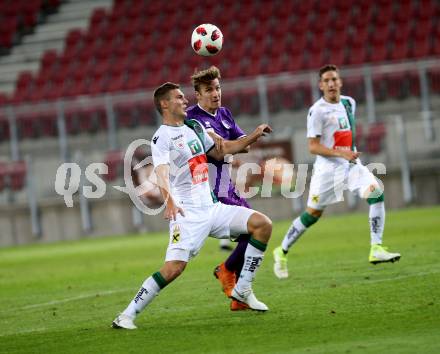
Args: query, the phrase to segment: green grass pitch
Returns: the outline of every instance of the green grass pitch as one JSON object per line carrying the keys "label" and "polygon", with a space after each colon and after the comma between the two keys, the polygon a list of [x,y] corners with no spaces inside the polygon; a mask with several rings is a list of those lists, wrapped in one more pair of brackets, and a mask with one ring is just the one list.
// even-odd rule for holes
{"label": "green grass pitch", "polygon": [[281,282],[272,274],[272,250],[279,244],[291,221],[275,223],[273,236],[254,285],[255,294],[270,307],[268,313],[230,312],[228,303],[211,271],[228,255],[219,251],[217,241],[209,239],[199,255],[191,262],[182,276],[164,290],[137,320],[138,331],[115,330],[110,328],[111,321],[132,299],[145,277],[158,270],[162,263],[167,242],[166,234],[133,235],[45,245],[0,249],[0,353],[315,353],[440,353],[440,207],[388,211],[384,242],[393,250],[401,252],[402,258],[399,263],[374,265],[368,264],[369,240],[368,222],[366,213],[333,217],[325,216],[292,248],[289,259],[290,278]]}

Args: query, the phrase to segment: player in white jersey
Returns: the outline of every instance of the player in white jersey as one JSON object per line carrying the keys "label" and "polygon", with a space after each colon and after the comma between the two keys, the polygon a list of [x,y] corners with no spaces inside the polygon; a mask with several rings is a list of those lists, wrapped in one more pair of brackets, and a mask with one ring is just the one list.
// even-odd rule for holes
{"label": "player in white jersey", "polygon": [[362,198],[366,199],[370,206],[369,214],[371,245],[369,261],[374,264],[384,262],[393,262],[400,259],[400,253],[390,253],[382,245],[382,241],[385,219],[384,194],[378,182],[374,176],[361,162],[357,151],[354,145],[355,135],[355,117],[356,104],[353,98],[341,95],[342,81],[337,67],[333,65],[326,65],[319,70],[319,88],[323,93],[323,97],[316,101],[309,111],[307,125],[308,148],[311,153],[317,155],[311,180],[307,207],[304,213],[295,219],[286,234],[281,245],[274,250],[274,273],[280,279],[288,277],[287,254],[289,249],[309,227],[318,221],[326,206],[341,201],[344,188],[355,192]]}
{"label": "player in white jersey", "polygon": [[271,219],[261,213],[244,207],[223,204],[214,200],[209,184],[207,155],[220,160],[227,154],[233,154],[241,151],[267,133],[271,133],[271,128],[265,124],[258,126],[252,134],[236,141],[224,141],[221,147],[216,146],[201,124],[193,120],[185,121],[187,101],[178,85],[171,83],[166,83],[155,90],[154,99],[156,107],[163,118],[163,123],[153,136],[152,155],[160,189],[166,204],[164,217],[170,221],[169,228],[170,237],[164,264],[161,269],[145,280],[137,294],[124,311],[111,324],[115,328],[135,329],[134,319],[158,294],[160,290],[179,276],[183,271],[188,261],[198,253],[209,235],[220,238],[249,233],[251,237],[245,253],[245,262],[238,281],[230,297],[246,304],[253,310],[265,311],[269,308],[263,303],[257,300],[252,290],[252,282],[260,265],[272,231]]}

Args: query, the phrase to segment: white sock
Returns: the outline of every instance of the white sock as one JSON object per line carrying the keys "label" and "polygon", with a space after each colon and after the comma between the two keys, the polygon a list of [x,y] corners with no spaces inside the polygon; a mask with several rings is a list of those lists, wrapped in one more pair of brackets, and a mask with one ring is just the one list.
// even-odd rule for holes
{"label": "white sock", "polygon": [[226,246],[230,246],[230,240],[226,238],[227,239],[220,239],[219,243],[220,245],[220,247]]}
{"label": "white sock", "polygon": [[385,220],[385,209],[384,202],[381,202],[370,205],[369,212],[370,233],[371,237],[371,244],[382,244],[382,240],[384,228]]}
{"label": "white sock", "polygon": [[252,283],[255,277],[257,271],[259,267],[262,262],[264,255],[264,251],[262,251],[253,246],[251,243],[248,243],[245,253],[244,258],[244,264],[242,269],[238,280],[236,285],[236,289],[240,294],[252,288]]}
{"label": "white sock", "polygon": [[157,296],[161,289],[151,275],[145,280],[137,294],[127,307],[123,312],[123,314],[134,317],[139,313]]}
{"label": "white sock", "polygon": [[297,217],[292,223],[283,240],[281,246],[284,251],[288,251],[291,246],[297,241],[307,228],[303,224],[300,217]]}

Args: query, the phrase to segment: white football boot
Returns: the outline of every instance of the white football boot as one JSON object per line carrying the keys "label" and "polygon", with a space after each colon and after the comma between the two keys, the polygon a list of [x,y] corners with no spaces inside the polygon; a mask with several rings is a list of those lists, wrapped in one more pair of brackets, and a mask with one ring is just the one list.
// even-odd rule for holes
{"label": "white football boot", "polygon": [[129,316],[122,313],[121,312],[115,319],[112,323],[112,327],[118,329],[127,329],[132,330],[137,328],[133,321],[134,321],[134,317]]}
{"label": "white football boot", "polygon": [[378,244],[374,245],[372,245],[371,248],[369,256],[369,262],[373,264],[388,262],[394,262],[398,261],[401,257],[400,253],[396,253],[388,252],[386,247],[384,247]]}
{"label": "white football boot", "polygon": [[283,251],[281,246],[278,247],[273,250],[274,262],[274,266],[273,270],[276,277],[280,279],[284,279],[288,278],[287,256]]}
{"label": "white football boot", "polygon": [[258,311],[267,311],[269,308],[263,303],[258,300],[257,299],[254,294],[252,290],[253,289],[250,289],[242,293],[239,293],[234,287],[231,294],[231,298],[237,301],[248,305],[250,309]]}

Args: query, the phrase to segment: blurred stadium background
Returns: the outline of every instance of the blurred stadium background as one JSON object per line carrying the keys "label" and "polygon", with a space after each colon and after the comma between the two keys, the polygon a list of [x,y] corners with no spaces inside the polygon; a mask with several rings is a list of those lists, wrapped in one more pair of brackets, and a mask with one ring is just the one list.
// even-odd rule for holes
{"label": "blurred stadium background", "polygon": [[[127,196],[111,187],[123,184],[122,161],[127,144],[138,138],[150,139],[159,122],[152,103],[152,88],[165,81],[174,81],[183,84],[185,93],[194,101],[189,78],[194,69],[216,64],[223,73],[223,105],[228,106],[244,129],[248,132],[260,122],[269,122],[275,130],[270,142],[289,146],[287,154],[296,164],[314,162],[306,146],[306,116],[309,105],[319,97],[316,71],[322,64],[331,62],[341,67],[344,84],[343,93],[354,97],[358,103],[358,131],[357,142],[365,163],[380,162],[387,166],[387,174],[380,177],[384,183],[388,208],[399,208],[408,205],[436,205],[440,199],[440,0],[427,0],[255,1],[251,0],[202,2],[195,0],[154,1],[134,0],[0,0],[0,225],[2,246],[35,242],[74,239],[82,235],[97,236],[164,229],[165,223],[160,216],[140,216]],[[55,173],[62,162],[79,162],[83,168],[92,162],[106,162],[109,167],[106,196],[98,200],[88,200],[77,194],[73,208],[67,208],[61,196],[54,192]],[[191,31],[199,23],[215,23],[225,35],[223,50],[216,57],[204,58],[194,55],[190,45]],[[303,198],[290,200],[276,194],[271,198],[255,198],[250,201],[255,208],[267,212],[275,219],[289,219],[302,208]],[[345,212],[367,207],[348,195],[348,203],[329,208],[329,212]]]}

